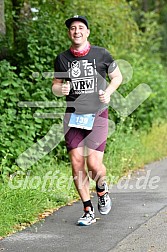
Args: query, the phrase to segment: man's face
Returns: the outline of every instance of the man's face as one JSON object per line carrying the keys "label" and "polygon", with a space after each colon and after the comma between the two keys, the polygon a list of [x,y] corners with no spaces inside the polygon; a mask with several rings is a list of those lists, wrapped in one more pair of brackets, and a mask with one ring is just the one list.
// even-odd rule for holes
{"label": "man's face", "polygon": [[70,39],[74,45],[80,45],[84,44],[87,40],[88,37],[90,33],[90,31],[85,24],[79,21],[73,21],[69,29],[68,34]]}

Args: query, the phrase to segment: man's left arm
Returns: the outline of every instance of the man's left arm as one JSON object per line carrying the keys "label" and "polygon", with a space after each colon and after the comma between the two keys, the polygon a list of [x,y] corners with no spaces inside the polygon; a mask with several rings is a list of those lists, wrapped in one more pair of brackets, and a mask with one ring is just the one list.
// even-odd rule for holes
{"label": "man's left arm", "polygon": [[122,75],[118,66],[114,69],[114,71],[108,74],[109,78],[110,78],[110,82],[103,94],[101,94],[100,93],[99,98],[102,103],[106,103],[106,104],[110,102],[110,97],[114,92],[120,85],[122,81]]}

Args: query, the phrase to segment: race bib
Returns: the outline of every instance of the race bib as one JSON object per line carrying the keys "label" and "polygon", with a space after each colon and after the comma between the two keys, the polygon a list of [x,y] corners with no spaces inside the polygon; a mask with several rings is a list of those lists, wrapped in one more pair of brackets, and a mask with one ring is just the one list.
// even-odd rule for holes
{"label": "race bib", "polygon": [[72,113],[70,119],[68,126],[71,127],[79,128],[84,129],[90,130],[92,129],[95,117],[95,114],[78,114]]}

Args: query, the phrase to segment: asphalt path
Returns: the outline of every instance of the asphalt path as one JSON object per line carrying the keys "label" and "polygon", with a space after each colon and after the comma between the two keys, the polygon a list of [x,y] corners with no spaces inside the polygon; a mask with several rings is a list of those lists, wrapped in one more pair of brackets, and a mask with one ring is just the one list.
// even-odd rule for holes
{"label": "asphalt path", "polygon": [[61,208],[43,221],[39,222],[24,230],[14,234],[0,241],[0,251],[19,252],[80,252],[85,251],[100,252],[104,251],[117,252],[167,252],[167,158],[163,160],[150,164],[120,180],[117,185],[110,185],[110,194],[113,204],[111,212],[106,216],[102,216],[98,213],[97,206],[97,198],[94,193],[92,200],[95,207],[97,222],[87,227],[81,227],[76,225],[76,221],[82,215],[82,203],[79,201],[70,206],[66,206]]}

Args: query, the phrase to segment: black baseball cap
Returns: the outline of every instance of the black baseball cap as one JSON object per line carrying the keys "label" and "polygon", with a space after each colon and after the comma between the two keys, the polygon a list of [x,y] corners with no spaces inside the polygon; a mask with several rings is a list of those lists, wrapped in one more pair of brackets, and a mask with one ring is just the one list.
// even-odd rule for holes
{"label": "black baseball cap", "polygon": [[88,29],[89,27],[88,22],[86,18],[87,17],[76,15],[74,16],[73,17],[66,20],[65,23],[68,29],[69,28],[70,28],[71,23],[75,21],[80,21],[86,25]]}

